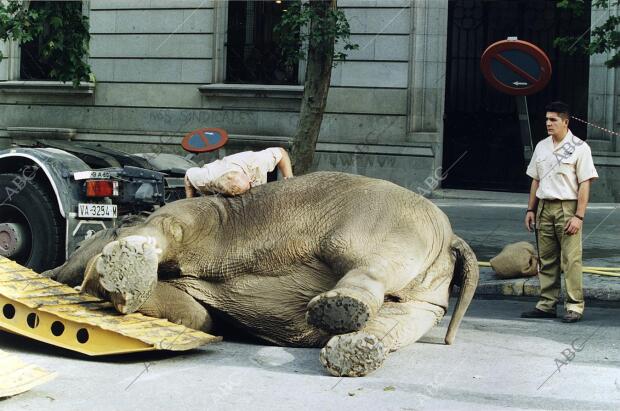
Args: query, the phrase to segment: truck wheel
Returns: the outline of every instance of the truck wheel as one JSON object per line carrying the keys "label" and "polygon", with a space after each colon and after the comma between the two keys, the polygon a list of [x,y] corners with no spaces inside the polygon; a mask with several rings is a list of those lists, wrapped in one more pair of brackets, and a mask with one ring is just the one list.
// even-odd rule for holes
{"label": "truck wheel", "polygon": [[64,230],[64,221],[59,212],[55,201],[39,182],[20,174],[0,174],[0,255],[11,259],[22,265],[26,266],[39,273],[60,265],[64,260],[65,249]]}

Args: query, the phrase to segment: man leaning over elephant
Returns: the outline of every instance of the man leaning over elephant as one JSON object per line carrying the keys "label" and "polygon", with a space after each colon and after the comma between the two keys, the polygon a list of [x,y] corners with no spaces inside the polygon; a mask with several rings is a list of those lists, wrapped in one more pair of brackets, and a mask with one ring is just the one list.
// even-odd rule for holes
{"label": "man leaning over elephant", "polygon": [[277,166],[285,179],[293,176],[290,158],[285,149],[277,147],[273,147],[257,152],[247,151],[231,155],[207,164],[202,167],[194,167],[187,170],[185,177],[185,189],[187,198],[194,197],[197,191],[205,194],[216,193],[232,196],[243,194],[252,187],[267,183],[267,173],[274,170]]}

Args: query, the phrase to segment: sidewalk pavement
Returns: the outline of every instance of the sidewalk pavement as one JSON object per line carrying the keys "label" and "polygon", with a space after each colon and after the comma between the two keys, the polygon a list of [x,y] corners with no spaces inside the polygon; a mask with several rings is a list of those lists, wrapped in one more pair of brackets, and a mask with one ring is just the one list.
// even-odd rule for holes
{"label": "sidewalk pavement", "polygon": [[[525,240],[535,245],[535,236],[524,228],[524,214],[527,204],[527,194],[490,192],[462,190],[436,190],[430,199],[445,212],[449,217],[455,233],[467,241],[475,252],[479,261],[488,261],[500,252],[505,245]],[[588,207],[583,229],[583,266],[620,267],[620,210],[620,203],[592,203]],[[540,292],[538,277],[521,278],[505,280],[498,278],[490,267],[480,267],[480,279],[476,297],[493,298],[505,296],[514,297],[538,297]],[[584,273],[583,283],[586,302],[620,303],[620,277],[602,276]]]}

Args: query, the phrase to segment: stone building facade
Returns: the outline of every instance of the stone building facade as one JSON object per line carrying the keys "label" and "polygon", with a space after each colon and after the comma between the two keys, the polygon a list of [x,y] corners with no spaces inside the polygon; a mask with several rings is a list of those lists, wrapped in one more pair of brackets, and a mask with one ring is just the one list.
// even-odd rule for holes
{"label": "stone building facade", "polygon": [[[83,84],[78,88],[47,81],[23,81],[19,79],[20,48],[13,44],[2,44],[5,58],[0,64],[0,146],[7,146],[15,138],[57,137],[102,144],[130,151],[159,151],[181,153],[180,137],[191,130],[203,127],[221,127],[230,133],[230,142],[218,155],[272,145],[287,146],[296,126],[303,87],[304,65],[300,63],[297,84],[232,84],[226,81],[229,2],[222,0],[92,0],[84,3],[84,11],[90,18],[90,63],[97,82]],[[450,0],[338,0],[351,25],[352,41],[360,46],[333,69],[329,97],[317,148],[316,169],[357,173],[387,179],[424,194],[440,186],[451,164],[445,164],[444,122],[446,87]],[[618,71],[601,67],[604,58],[596,56],[590,61],[589,120],[617,131],[620,116]],[[597,151],[595,161],[602,179],[594,188],[594,199],[602,201],[620,201],[620,139],[611,135],[593,132],[588,138]]]}

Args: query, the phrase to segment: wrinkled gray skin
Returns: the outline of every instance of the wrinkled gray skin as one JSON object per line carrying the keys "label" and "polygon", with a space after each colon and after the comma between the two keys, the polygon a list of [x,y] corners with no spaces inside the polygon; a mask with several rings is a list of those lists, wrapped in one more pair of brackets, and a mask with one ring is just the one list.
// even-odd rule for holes
{"label": "wrinkled gray skin", "polygon": [[215,323],[230,322],[252,335],[277,344],[289,346],[322,347],[320,360],[332,375],[356,376],[364,375],[381,366],[388,352],[416,341],[441,319],[447,308],[450,288],[454,282],[462,287],[445,343],[452,344],[459,324],[472,298],[478,279],[477,261],[470,247],[454,234],[444,213],[423,197],[389,182],[341,173],[321,172],[256,187],[240,197],[207,196],[177,201],[159,209],[143,223],[101,233],[89,240],[62,266],[47,274],[73,286],[83,281],[83,289],[110,299],[121,313],[138,311],[209,332]]}

